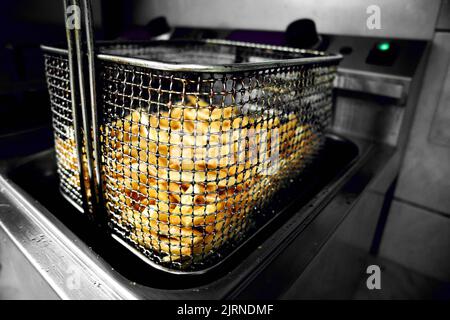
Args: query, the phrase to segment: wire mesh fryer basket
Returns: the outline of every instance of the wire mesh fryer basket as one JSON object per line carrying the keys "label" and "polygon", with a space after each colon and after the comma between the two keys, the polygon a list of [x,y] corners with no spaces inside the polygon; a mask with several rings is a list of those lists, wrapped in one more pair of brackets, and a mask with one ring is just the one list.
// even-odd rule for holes
{"label": "wire mesh fryer basket", "polygon": [[[177,41],[134,44],[109,44],[100,46],[97,61],[99,138],[103,208],[112,231],[146,257],[151,264],[169,271],[195,272],[207,268],[209,257],[223,255],[226,245],[238,243],[248,232],[254,214],[293,176],[301,173],[316,156],[324,140],[324,130],[330,124],[332,113],[332,85],[339,57],[322,53],[293,49],[219,41]],[[45,67],[50,97],[61,191],[78,209],[93,196],[89,193],[83,197],[79,174],[79,163],[83,163],[81,170],[87,171],[85,154],[81,162],[77,162],[70,89],[69,65],[66,50],[46,47]],[[89,191],[88,179],[83,182]]]}

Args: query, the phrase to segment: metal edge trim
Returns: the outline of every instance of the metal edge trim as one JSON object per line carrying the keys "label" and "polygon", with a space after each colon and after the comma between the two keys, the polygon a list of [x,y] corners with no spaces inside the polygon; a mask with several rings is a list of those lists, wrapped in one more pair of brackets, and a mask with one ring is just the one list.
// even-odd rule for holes
{"label": "metal edge trim", "polygon": [[[3,193],[7,199],[18,206],[20,211],[28,218],[33,221],[43,230],[47,231],[47,234],[60,245],[65,248],[67,252],[74,260],[79,262],[86,266],[90,271],[106,283],[103,290],[107,295],[109,291],[110,298],[137,299],[135,295],[120,285],[111,286],[110,283],[118,283],[110,275],[99,267],[97,263],[85,263],[92,260],[79,247],[73,244],[71,240],[42,213],[36,206],[27,199],[28,194],[22,191],[22,189],[0,174],[0,185]],[[42,270],[33,257],[27,251],[24,247],[8,229],[2,220],[0,220],[0,225],[10,237],[13,242],[17,245],[20,250],[28,259],[36,269],[51,285],[51,286],[60,297],[67,300],[70,298],[51,277]],[[47,209],[43,208],[41,209],[47,211]]]}
{"label": "metal edge trim", "polygon": [[324,62],[338,61],[340,58],[323,57],[301,58],[282,60],[274,60],[265,62],[238,64],[218,65],[185,64],[179,64],[154,61],[138,58],[134,58],[117,55],[103,54],[98,54],[97,57],[99,60],[116,63],[121,63],[141,67],[165,71],[182,72],[198,72],[221,73],[228,73],[248,71],[252,71],[271,68],[270,69],[296,65],[303,65]]}
{"label": "metal edge trim", "polygon": [[69,298],[64,291],[60,289],[55,280],[47,273],[43,271],[38,262],[34,258],[24,247],[17,239],[11,231],[8,228],[0,218],[0,227],[6,234],[12,242],[25,257],[42,278],[47,282],[50,287],[54,291],[57,296],[63,300],[69,300]]}
{"label": "metal edge trim", "polygon": [[40,45],[40,49],[45,52],[54,53],[56,53],[66,55],[68,54],[68,50],[45,45]]}
{"label": "metal edge trim", "polygon": [[59,190],[61,194],[65,199],[66,200],[81,213],[85,214],[84,213],[84,211],[82,207],[73,200],[70,196],[65,193],[61,188],[60,186]]}
{"label": "metal edge trim", "polygon": [[412,79],[410,77],[391,75],[384,74],[370,71],[364,71],[338,67],[337,73],[338,77],[340,75],[345,75],[347,74],[361,76],[367,77],[367,76],[380,79],[396,81],[403,83],[407,83],[411,82]]}
{"label": "metal edge trim", "polygon": [[[99,60],[116,63],[120,63],[165,71],[192,72],[205,72],[220,73],[248,71],[271,68],[277,68],[296,65],[303,65],[324,62],[337,62],[342,60],[343,56],[339,54],[327,54],[319,51],[299,49],[286,47],[255,44],[246,42],[241,42],[222,40],[207,40],[195,42],[206,44],[231,45],[244,47],[277,50],[288,52],[309,53],[317,56],[315,57],[307,57],[277,60],[271,60],[266,62],[236,63],[219,65],[197,64],[186,64],[162,62],[140,58],[136,58],[119,55],[100,53],[96,55]],[[41,49],[47,52],[61,54],[68,54],[68,50],[49,46],[41,45]],[[160,43],[165,41],[152,41],[146,43]]]}

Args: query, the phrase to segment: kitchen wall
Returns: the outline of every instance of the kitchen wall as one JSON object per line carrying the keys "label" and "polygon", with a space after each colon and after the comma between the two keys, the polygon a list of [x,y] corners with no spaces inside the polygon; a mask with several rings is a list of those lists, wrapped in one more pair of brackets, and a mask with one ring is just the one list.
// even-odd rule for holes
{"label": "kitchen wall", "polygon": [[410,134],[396,195],[400,199],[450,215],[450,32],[437,32],[433,40],[428,66],[424,80],[421,94],[419,98],[414,121]]}
{"label": "kitchen wall", "polygon": [[[385,37],[432,39],[434,27],[440,4],[440,0],[350,0],[343,1],[335,0],[257,0],[171,0],[167,1],[149,0],[135,0],[129,4],[134,6],[134,21],[140,24],[145,24],[151,19],[160,15],[166,16],[170,24],[176,26],[190,26],[220,28],[230,28],[283,31],[291,21],[302,18],[310,18],[314,20],[320,33],[355,35],[365,35]],[[366,21],[369,15],[365,12],[370,5],[377,5],[380,9],[381,30],[369,30],[366,25]]]}
{"label": "kitchen wall", "polygon": [[436,31],[432,41],[431,50],[426,72],[414,119],[400,176],[396,194],[398,199],[423,208],[431,210],[439,214],[450,217],[450,18],[450,0],[444,0],[439,18],[436,27]]}
{"label": "kitchen wall", "polygon": [[394,199],[389,215],[380,250],[380,255],[410,269],[426,276],[446,282],[450,282],[450,0],[444,0],[442,6],[432,41],[430,54],[412,126],[410,133]]}

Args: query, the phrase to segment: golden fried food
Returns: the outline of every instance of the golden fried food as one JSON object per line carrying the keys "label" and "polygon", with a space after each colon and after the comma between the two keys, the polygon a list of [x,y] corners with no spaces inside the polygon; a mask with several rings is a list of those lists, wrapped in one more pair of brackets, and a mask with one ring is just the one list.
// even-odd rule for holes
{"label": "golden fried food", "polygon": [[[276,190],[278,183],[302,167],[305,157],[315,151],[311,127],[302,123],[295,114],[286,115],[273,113],[242,112],[235,106],[211,106],[203,100],[188,95],[184,104],[178,103],[156,112],[135,110],[126,116],[101,126],[102,157],[106,208],[115,223],[129,232],[131,239],[143,248],[161,253],[164,261],[173,261],[206,254],[219,247],[226,241],[245,229],[249,222],[249,216],[256,206],[261,206]],[[56,139],[56,148],[60,164],[66,171],[77,172],[74,140]],[[79,187],[78,176],[74,173],[72,184]]]}
{"label": "golden fried food", "polygon": [[[241,230],[246,224],[247,217],[255,206],[259,205],[275,191],[274,183],[286,175],[288,167],[293,168],[300,165],[307,146],[308,127],[300,124],[298,118],[292,114],[285,118],[271,115],[244,115],[234,106],[210,107],[208,103],[188,95],[186,105],[177,104],[157,113],[148,113],[142,110],[136,110],[124,118],[108,124],[105,129],[106,157],[109,162],[105,169],[107,201],[120,218],[117,222],[127,227],[134,241],[143,247],[168,254],[165,260],[177,261],[180,257],[208,253]],[[273,159],[273,150],[278,150],[277,159]]]}
{"label": "golden fried food", "polygon": [[[73,129],[68,129],[68,133],[69,139],[64,139],[58,136],[55,137],[55,150],[58,163],[58,173],[61,178],[62,176],[62,181],[65,185],[65,187],[71,189],[74,194],[79,192],[80,184],[78,160],[75,140],[73,137]],[[84,181],[88,199],[91,197],[89,186],[90,185],[89,181],[87,165],[87,158],[83,157],[82,161],[83,165]]]}

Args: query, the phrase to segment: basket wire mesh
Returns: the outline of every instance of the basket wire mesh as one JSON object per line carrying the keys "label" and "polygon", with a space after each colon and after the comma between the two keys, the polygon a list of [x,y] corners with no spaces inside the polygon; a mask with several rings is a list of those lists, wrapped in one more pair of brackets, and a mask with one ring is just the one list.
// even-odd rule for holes
{"label": "basket wire mesh", "polygon": [[[165,269],[189,272],[207,268],[208,257],[221,255],[228,243],[237,243],[246,235],[253,217],[280,188],[288,184],[292,177],[301,173],[317,155],[324,141],[324,131],[330,123],[332,114],[332,86],[339,58],[321,53],[228,42],[185,42],[156,42],[145,44],[117,44],[100,46],[96,70],[98,82],[98,110],[101,174],[104,210],[111,229],[155,265]],[[45,54],[45,67],[52,111],[58,169],[62,193],[80,207],[83,203],[74,141],[67,54],[60,50],[49,49]],[[145,61],[169,61],[171,67],[158,69]],[[198,65],[190,69],[188,63],[193,61],[210,67],[201,69]],[[297,59],[298,63],[280,64],[283,60]],[[303,61],[320,55],[322,60]]]}

